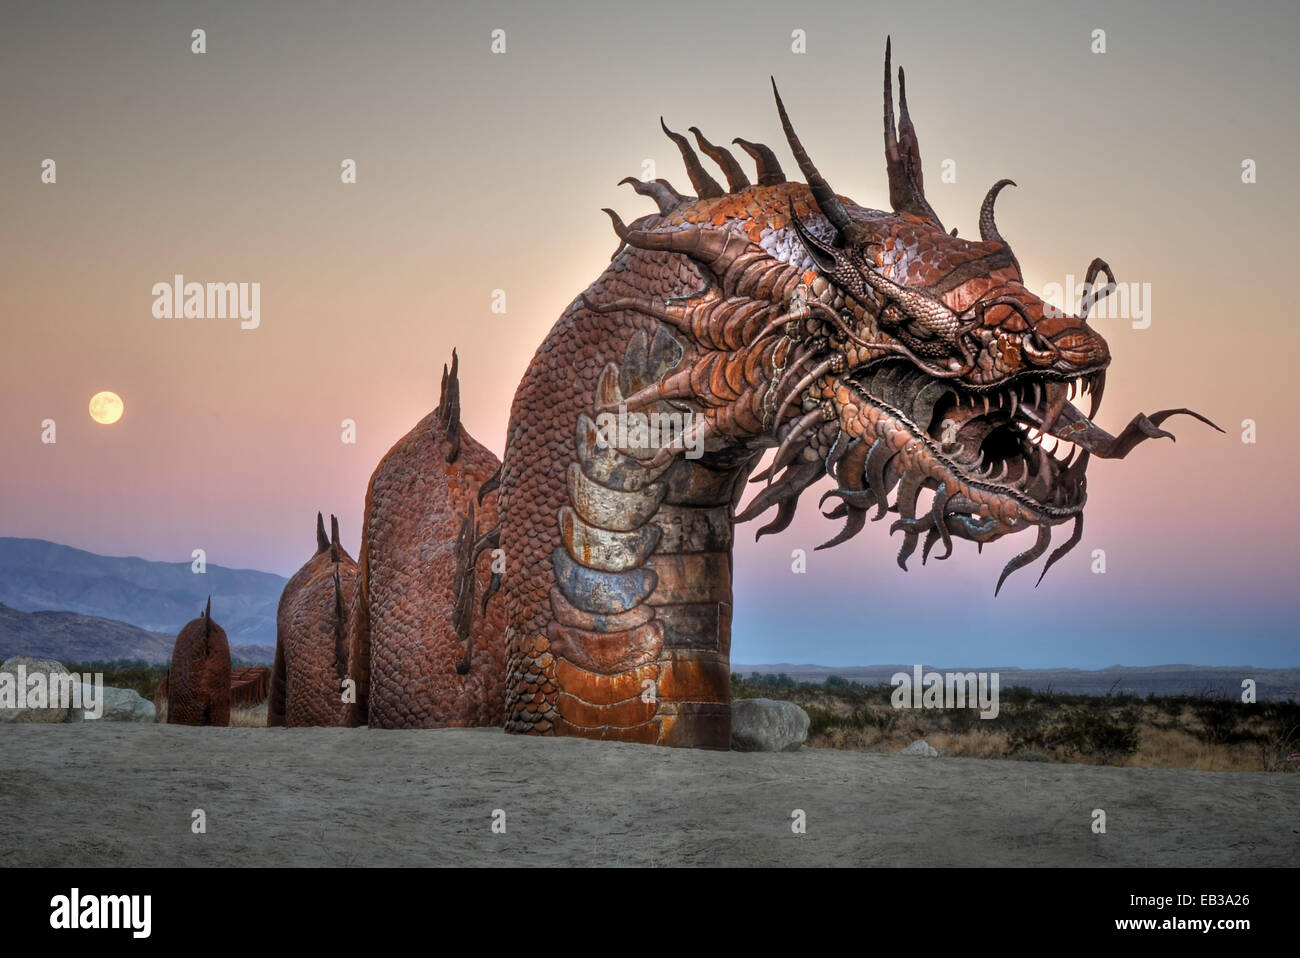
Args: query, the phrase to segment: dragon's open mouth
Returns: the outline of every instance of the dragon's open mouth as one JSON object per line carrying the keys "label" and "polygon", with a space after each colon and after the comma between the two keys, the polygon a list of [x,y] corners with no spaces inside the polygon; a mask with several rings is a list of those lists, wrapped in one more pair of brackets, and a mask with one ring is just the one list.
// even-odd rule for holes
{"label": "dragon's open mouth", "polygon": [[[1082,369],[1072,380],[1047,370],[1015,376],[996,386],[982,388],[935,377],[906,361],[887,359],[858,368],[830,384],[830,394],[837,397],[839,435],[826,457],[824,468],[840,485],[825,495],[843,500],[827,517],[846,517],[845,529],[822,547],[830,547],[856,534],[872,508],[880,519],[890,510],[899,514],[890,531],[904,533],[898,560],[903,569],[924,534],[923,563],[936,543],[944,543],[943,559],[951,554],[953,537],[982,544],[1027,528],[1038,529],[1033,547],[1009,560],[998,583],[1048,550],[1053,526],[1073,519],[1074,531],[1048,558],[1043,573],[1079,542],[1086,494],[1086,471],[1090,457],[1122,458],[1144,439],[1174,436],[1158,427],[1169,415],[1186,414],[1217,428],[1205,417],[1186,409],[1163,410],[1148,416],[1140,413],[1116,436],[1093,424],[1104,388],[1105,368]],[[823,466],[812,464],[793,468],[789,482],[791,493],[811,482]],[[1091,405],[1087,416],[1073,403],[1090,393]],[[920,492],[934,490],[928,506],[918,509]],[[767,504],[760,496],[750,510]]]}
{"label": "dragon's open mouth", "polygon": [[[1092,425],[1104,387],[1104,369],[1091,370],[1070,381],[1039,374],[1011,379],[998,386],[977,391],[951,381],[935,379],[906,362],[887,360],[859,370],[847,382],[860,396],[883,406],[928,444],[955,476],[1033,506],[1044,522],[1060,522],[1080,511],[1086,498],[1085,473],[1090,453],[1111,454],[1114,439]],[[1089,393],[1093,403],[1087,416],[1073,403]]]}

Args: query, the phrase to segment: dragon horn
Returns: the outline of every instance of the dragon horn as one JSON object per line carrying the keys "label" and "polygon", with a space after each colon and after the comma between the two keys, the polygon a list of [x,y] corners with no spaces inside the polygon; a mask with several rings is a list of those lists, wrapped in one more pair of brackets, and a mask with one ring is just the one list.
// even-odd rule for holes
{"label": "dragon horn", "polygon": [[664,132],[678,147],[692,183],[700,199],[716,198],[725,195],[721,187],[703,167],[694,151],[685,137],[669,129],[661,116],[661,126]]}
{"label": "dragon horn", "polygon": [[638,194],[649,196],[655,201],[661,215],[669,213],[681,202],[659,181],[644,182],[629,176],[620,181],[618,185],[631,185]]}
{"label": "dragon horn", "polygon": [[942,230],[942,224],[924,195],[919,145],[906,102],[904,71],[899,68],[899,117],[896,129],[895,122],[891,68],[891,40],[887,37],[884,70],[884,143],[891,204],[895,212],[908,212],[930,221]]}
{"label": "dragon horn", "polygon": [[732,142],[739,146],[755,160],[757,166],[758,180],[758,185],[763,186],[777,185],[786,182],[785,176],[773,151],[765,145],[748,141],[740,138],[735,138]]}
{"label": "dragon horn", "polygon": [[806,152],[793,128],[773,77],[772,86],[781,122],[790,147],[821,211],[833,225],[841,242],[850,238],[856,230],[845,208],[833,190],[819,172]]}
{"label": "dragon horn", "polygon": [[727,179],[729,192],[736,193],[750,186],[749,181],[733,154],[724,148],[716,146],[706,139],[697,127],[692,126],[688,128],[695,137],[701,150],[713,160],[723,171]]}

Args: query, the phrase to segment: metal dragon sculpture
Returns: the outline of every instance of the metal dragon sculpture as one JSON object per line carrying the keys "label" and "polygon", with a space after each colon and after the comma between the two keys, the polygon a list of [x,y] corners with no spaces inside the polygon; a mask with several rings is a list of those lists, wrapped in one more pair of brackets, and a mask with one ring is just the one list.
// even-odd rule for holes
{"label": "metal dragon sculpture", "polygon": [[338,519],[331,515],[331,535],[326,536],[322,514],[318,512],[316,528],[317,550],[289,581],[282,593],[277,610],[277,641],[268,700],[268,727],[332,726],[343,724],[348,712],[341,683],[347,677],[348,655],[347,639],[349,615],[345,607],[355,590],[357,564],[340,544]]}
{"label": "metal dragon sculpture", "polygon": [[[507,731],[713,748],[730,746],[729,670],[733,526],[775,508],[759,536],[787,528],[803,491],[827,475],[837,483],[823,498],[845,525],[823,548],[841,543],[891,513],[903,569],[911,556],[947,558],[959,538],[980,544],[1024,532],[1034,543],[1007,563],[997,582],[1046,554],[1044,573],[1081,540],[1089,458],[1122,458],[1145,439],[1170,435],[1160,425],[1183,408],[1137,416],[1115,437],[1094,424],[1111,355],[1105,340],[1086,323],[1090,305],[1114,286],[1109,266],[1094,259],[1086,280],[1108,279],[1074,317],[1053,310],[1025,286],[1019,263],[994,222],[994,203],[1009,181],[994,183],[980,209],[978,242],[947,232],[925,195],[919,149],[900,68],[896,123],[888,41],[884,80],[884,142],[892,212],[866,209],[835,193],[802,146],[773,83],[780,122],[805,183],[787,180],[771,148],[741,139],[732,141],[757,162],[757,181],[752,183],[733,154],[692,128],[697,146],[725,173],[725,188],[706,171],[686,137],[662,127],[680,150],[696,195],[682,195],[666,181],[624,180],[658,209],[628,225],[607,209],[620,243],[607,269],[566,309],[532,359],[514,397],[503,462],[475,498],[493,497],[499,525],[476,539],[464,474],[440,513],[446,556],[421,565],[418,578],[438,581],[439,606],[416,610],[429,634],[450,630],[441,652],[420,668],[437,674],[440,694],[464,696],[460,638],[482,627],[471,618],[503,603],[505,620],[488,631],[505,638],[504,723]],[[487,548],[499,548],[506,567],[484,586],[476,561]],[[776,457],[757,478],[767,483],[737,515],[747,481],[772,446]],[[431,483],[442,471],[426,427],[415,431]],[[354,644],[352,674],[371,668],[374,655]],[[1071,525],[1066,539],[1049,554],[1054,526]],[[1070,442],[1069,457],[1043,444],[1048,436]],[[366,513],[373,524],[379,486],[372,486]],[[376,572],[363,546],[361,582]],[[428,509],[414,509],[404,521],[422,524]],[[400,584],[400,549],[389,560]],[[1087,415],[1072,401],[1090,393]]]}
{"label": "metal dragon sculpture", "polygon": [[231,655],[227,636],[223,629],[211,619],[211,601],[210,596],[202,615],[186,624],[178,634],[167,676],[167,724],[226,727],[230,725],[231,692]]}

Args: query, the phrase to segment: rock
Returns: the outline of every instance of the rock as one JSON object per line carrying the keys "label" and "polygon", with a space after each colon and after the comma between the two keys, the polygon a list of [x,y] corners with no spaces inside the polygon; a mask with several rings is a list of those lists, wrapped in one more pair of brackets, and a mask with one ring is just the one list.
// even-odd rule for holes
{"label": "rock", "polygon": [[740,751],[796,751],[806,739],[810,723],[808,713],[794,703],[761,698],[735,700],[732,704],[732,749]]}
{"label": "rock", "polygon": [[941,753],[923,740],[917,740],[899,752],[900,755],[933,757],[939,757]]}
{"label": "rock", "polygon": [[0,723],[59,723],[67,721],[71,710],[67,708],[31,707],[3,708],[3,700],[13,695],[12,702],[25,701],[33,692],[32,677],[39,674],[45,690],[45,701],[49,702],[49,675],[71,675],[70,671],[59,662],[26,656],[13,656],[0,665],[0,673],[9,673],[8,677],[0,678]]}
{"label": "rock", "polygon": [[[134,690],[106,686],[102,689],[103,699],[102,713],[98,721],[121,721],[154,722],[156,717],[155,705],[141,696]],[[84,709],[73,709],[69,721],[94,720],[83,715]],[[83,703],[87,701],[87,687],[82,685]],[[89,693],[94,694],[93,687]]]}

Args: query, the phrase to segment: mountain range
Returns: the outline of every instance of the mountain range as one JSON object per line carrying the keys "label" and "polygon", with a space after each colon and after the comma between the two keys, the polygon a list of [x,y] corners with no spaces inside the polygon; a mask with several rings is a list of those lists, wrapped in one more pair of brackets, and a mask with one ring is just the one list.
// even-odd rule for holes
{"label": "mountain range", "polygon": [[[120,621],[70,612],[43,611],[27,613],[0,604],[0,662],[14,655],[26,655],[68,663],[85,663],[126,659],[143,660],[152,664],[165,664],[171,659],[175,636],[146,630]],[[231,647],[232,660],[254,664],[272,664],[274,649],[266,646],[236,644]]]}
{"label": "mountain range", "polygon": [[[170,659],[171,642],[183,625],[200,614],[211,595],[213,619],[223,627],[232,646],[274,647],[276,635],[275,619],[279,598],[287,580],[279,575],[251,570],[236,570],[208,563],[204,573],[193,573],[190,562],[161,562],[132,557],[104,556],[43,540],[0,537],[0,603],[17,612],[68,612],[127,624],[149,633],[160,633],[168,639],[167,652],[159,661]],[[136,636],[122,641],[148,649],[155,640]],[[74,628],[72,619],[59,627]],[[24,628],[36,628],[36,623],[27,622]],[[110,659],[117,656],[101,655],[93,658]]]}

